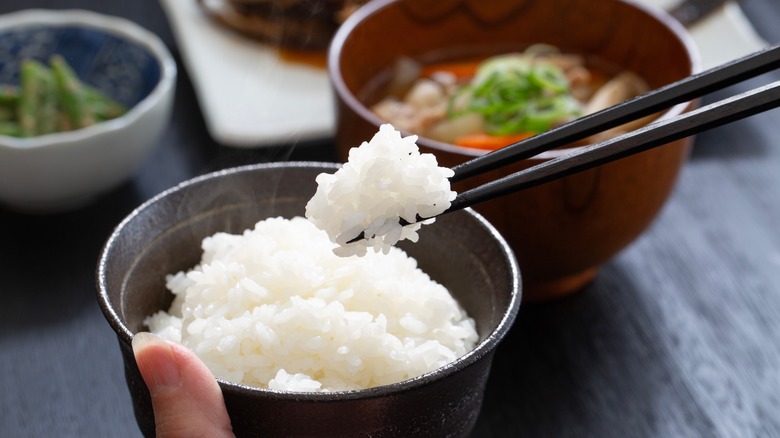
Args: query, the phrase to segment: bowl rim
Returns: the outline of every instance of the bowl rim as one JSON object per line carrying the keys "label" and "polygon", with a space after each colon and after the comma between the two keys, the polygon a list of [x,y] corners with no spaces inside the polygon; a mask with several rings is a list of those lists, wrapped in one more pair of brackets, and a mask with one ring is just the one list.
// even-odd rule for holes
{"label": "bowl rim", "polygon": [[[349,16],[337,31],[331,42],[327,57],[327,67],[331,84],[336,96],[361,118],[377,127],[386,122],[377,116],[350,91],[345,82],[341,73],[340,62],[343,47],[352,31],[366,19],[401,0],[375,0],[365,5]],[[681,43],[690,60],[690,75],[699,73],[702,68],[702,61],[698,47],[689,31],[678,21],[663,9],[647,5],[634,0],[612,0],[616,3],[622,3],[640,11],[668,29]],[[464,147],[434,140],[412,132],[401,130],[404,136],[413,135],[417,137],[419,143],[437,150],[472,157],[476,157],[487,154],[491,150]],[[550,150],[525,159],[531,161],[544,161],[566,155],[587,146],[577,146]],[[666,120],[684,113],[691,103],[691,101],[678,104],[666,110],[655,121]]]}
{"label": "bowl rim", "polygon": [[0,146],[13,149],[26,150],[50,147],[68,142],[75,143],[94,136],[118,131],[140,119],[143,115],[160,102],[174,87],[177,74],[176,62],[167,47],[157,35],[128,19],[81,9],[48,10],[44,9],[28,9],[0,15],[0,33],[15,29],[42,25],[54,27],[79,27],[90,28],[134,43],[144,48],[154,57],[160,68],[160,78],[150,93],[121,116],[76,130],[23,138],[0,135]]}
{"label": "bowl rim", "polygon": [[[518,315],[522,296],[521,275],[518,263],[508,243],[495,227],[480,214],[470,208],[465,208],[462,213],[470,216],[494,238],[509,265],[512,282],[510,301],[497,326],[470,351],[454,361],[434,370],[404,381],[363,389],[344,391],[322,392],[294,392],[259,388],[227,381],[222,379],[217,379],[222,389],[239,394],[261,396],[268,399],[283,401],[304,401],[321,402],[366,399],[394,395],[434,383],[474,364],[486,355],[491,354],[508,333]],[[204,174],[182,182],[149,199],[131,212],[114,228],[100,252],[96,272],[96,286],[99,305],[104,315],[122,343],[129,348],[132,341],[133,333],[123,321],[118,312],[110,303],[106,279],[108,260],[111,250],[125,227],[148,208],[175,193],[194,185],[200,184],[220,177],[275,169],[300,168],[337,169],[342,165],[338,163],[307,161],[291,161],[289,162],[274,162],[244,165]]]}

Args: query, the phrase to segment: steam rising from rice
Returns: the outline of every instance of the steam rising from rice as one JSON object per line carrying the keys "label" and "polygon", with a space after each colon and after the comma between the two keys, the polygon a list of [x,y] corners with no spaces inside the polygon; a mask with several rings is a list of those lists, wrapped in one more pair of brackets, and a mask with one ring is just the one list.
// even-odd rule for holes
{"label": "steam rising from rice", "polygon": [[473,349],[478,339],[474,324],[443,286],[433,281],[417,267],[416,261],[397,248],[386,248],[386,254],[370,252],[363,257],[338,257],[327,235],[302,217],[292,219],[270,218],[239,235],[220,233],[204,239],[202,262],[188,272],[167,276],[167,286],[176,296],[168,312],[158,312],[145,320],[152,332],[192,349],[220,379],[258,387],[292,391],[336,391],[366,388],[405,380],[443,366]]}
{"label": "steam rising from rice", "polygon": [[[449,178],[454,174],[451,169],[438,166],[435,156],[431,154],[421,154],[416,144],[417,136],[404,137],[389,124],[384,124],[370,141],[350,150],[348,162],[334,174],[321,174],[317,177],[318,189],[306,207],[306,217],[319,228],[326,231],[332,242],[340,245],[334,251],[341,256],[366,254],[368,248],[385,252],[398,241],[406,239],[416,242],[419,238],[417,232],[423,224],[431,224],[435,219],[417,222],[417,217],[428,218],[440,214],[450,207],[456,193],[450,190]],[[362,231],[366,238],[352,242]],[[403,226],[398,222],[403,219],[410,224]]]}

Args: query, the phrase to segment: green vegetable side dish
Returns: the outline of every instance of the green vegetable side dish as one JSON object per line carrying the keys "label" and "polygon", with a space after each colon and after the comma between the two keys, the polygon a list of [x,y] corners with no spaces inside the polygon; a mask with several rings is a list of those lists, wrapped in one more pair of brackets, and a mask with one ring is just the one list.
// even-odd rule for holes
{"label": "green vegetable side dish", "polygon": [[485,123],[485,131],[492,135],[504,135],[525,132],[539,133],[550,129],[557,121],[579,117],[583,111],[582,105],[570,94],[568,81],[561,69],[551,64],[540,62],[535,62],[529,57],[522,54],[511,54],[491,58],[480,65],[472,80],[458,89],[449,101],[448,118],[456,118],[468,113],[478,113],[483,116]]}
{"label": "green vegetable side dish", "polygon": [[124,106],[93,88],[81,82],[75,73],[62,56],[54,55],[47,66],[40,62],[30,59],[22,60],[20,68],[20,86],[0,85],[0,135],[19,137],[32,137],[84,128],[99,122],[119,117],[127,111]]}

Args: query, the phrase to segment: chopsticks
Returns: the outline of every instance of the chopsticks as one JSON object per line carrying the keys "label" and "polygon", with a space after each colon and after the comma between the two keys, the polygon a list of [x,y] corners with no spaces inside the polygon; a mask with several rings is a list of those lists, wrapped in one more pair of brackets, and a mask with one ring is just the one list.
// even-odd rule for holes
{"label": "chopsticks", "polygon": [[[726,124],[780,106],[780,80],[669,119],[657,121],[631,132],[600,143],[575,149],[570,153],[498,179],[458,194],[450,208],[442,214],[458,210],[511,193],[560,178]],[[592,135],[754,77],[780,67],[780,43],[733,61],[692,76],[593,114],[581,118],[562,126],[468,161],[452,168],[455,174],[450,180],[456,182],[579,140]]]}

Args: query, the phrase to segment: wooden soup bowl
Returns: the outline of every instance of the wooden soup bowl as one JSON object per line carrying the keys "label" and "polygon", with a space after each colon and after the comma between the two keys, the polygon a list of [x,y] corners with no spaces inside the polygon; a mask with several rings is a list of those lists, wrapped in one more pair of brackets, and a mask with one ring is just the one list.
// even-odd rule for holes
{"label": "wooden soup bowl", "polygon": [[[378,100],[377,91],[388,82],[394,61],[403,56],[430,62],[471,54],[490,55],[522,50],[531,44],[544,43],[556,46],[564,52],[583,54],[640,74],[655,89],[700,71],[700,60],[695,44],[683,26],[666,13],[626,0],[518,0],[514,1],[438,0],[377,0],[354,14],[337,32],[330,49],[328,67],[338,104],[336,141],[341,160],[346,160],[348,149],[370,139],[383,122],[367,108]],[[478,205],[475,209],[484,215],[510,243],[519,261],[524,280],[524,300],[542,300],[577,292],[594,279],[600,267],[639,236],[648,227],[664,205],[687,158],[693,139],[687,138],[587,171]],[[440,164],[451,167],[487,152],[456,146],[420,137],[417,142],[423,152],[435,153]],[[458,192],[569,152],[566,148],[550,151],[512,166],[453,185]],[[696,106],[696,101],[673,106],[658,117],[668,119]]]}

